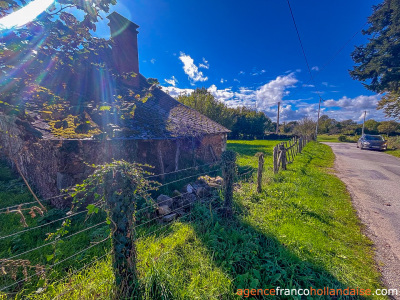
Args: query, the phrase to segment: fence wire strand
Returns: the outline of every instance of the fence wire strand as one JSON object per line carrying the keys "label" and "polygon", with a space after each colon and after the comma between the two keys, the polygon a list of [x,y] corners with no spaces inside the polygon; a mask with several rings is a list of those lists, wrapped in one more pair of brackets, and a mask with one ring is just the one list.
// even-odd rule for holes
{"label": "fence wire strand", "polygon": [[146,179],[150,178],[155,177],[163,176],[176,173],[183,172],[189,170],[203,167],[207,166],[211,166],[215,165],[216,166],[220,164],[220,161],[216,161],[218,162],[213,162],[213,163],[196,166],[191,167],[174,171],[159,174],[151,175],[144,177]]}
{"label": "fence wire strand", "polygon": [[[56,240],[42,245],[27,251],[20,253],[8,258],[6,258],[4,259],[10,260],[15,258],[19,256],[21,256],[34,251],[50,245],[54,244],[58,242],[58,240]],[[62,238],[65,239],[66,239],[74,236],[89,230],[94,228],[100,225],[105,224],[106,224],[106,221],[104,221],[79,231],[64,237]]]}
{"label": "fence wire strand", "polygon": [[[110,239],[110,237],[107,237],[107,238],[88,247],[75,253],[72,255],[64,259],[59,261],[48,267],[48,271],[55,267],[56,266],[80,254]],[[38,275],[42,273],[43,272],[39,271],[21,280],[17,281],[12,284],[2,288],[0,290],[1,291],[8,289],[12,287],[25,281],[27,281],[37,275]]]}
{"label": "fence wire strand", "polygon": [[4,236],[0,237],[0,240],[17,235],[23,233],[36,229],[44,227],[49,225],[75,216],[89,211],[85,210],[84,211],[78,212],[61,218],[38,226],[33,227],[20,231]]}

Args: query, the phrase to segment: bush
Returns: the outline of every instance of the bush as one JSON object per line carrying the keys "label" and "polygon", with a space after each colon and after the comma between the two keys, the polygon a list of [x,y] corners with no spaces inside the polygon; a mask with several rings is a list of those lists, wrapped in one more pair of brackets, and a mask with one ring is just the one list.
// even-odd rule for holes
{"label": "bush", "polygon": [[393,137],[389,137],[388,140],[388,149],[394,149],[392,150],[400,149],[400,136],[397,136]]}
{"label": "bush", "polygon": [[340,135],[338,138],[339,141],[342,142],[346,142],[347,141],[347,137],[344,135]]}

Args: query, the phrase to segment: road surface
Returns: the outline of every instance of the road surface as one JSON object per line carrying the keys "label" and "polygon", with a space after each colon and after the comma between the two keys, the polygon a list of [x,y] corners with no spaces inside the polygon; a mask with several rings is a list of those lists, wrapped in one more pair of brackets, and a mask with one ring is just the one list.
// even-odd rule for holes
{"label": "road surface", "polygon": [[356,144],[346,143],[324,143],[331,147],[336,157],[335,164],[335,168],[339,177],[347,186],[353,200],[353,204],[357,211],[361,220],[366,227],[366,233],[373,241],[376,248],[376,258],[377,264],[383,276],[384,284],[389,288],[396,288],[400,291],[400,159],[382,152],[367,150],[363,150],[356,148]]}

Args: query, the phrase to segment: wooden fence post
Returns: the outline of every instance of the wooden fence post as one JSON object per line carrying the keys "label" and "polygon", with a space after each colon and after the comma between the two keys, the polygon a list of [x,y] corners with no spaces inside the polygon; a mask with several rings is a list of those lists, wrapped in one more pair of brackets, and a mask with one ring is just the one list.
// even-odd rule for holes
{"label": "wooden fence post", "polygon": [[[138,287],[138,275],[136,265],[136,252],[134,228],[134,210],[135,204],[132,198],[120,192],[126,189],[129,190],[130,181],[125,179],[119,171],[114,174],[111,173],[106,175],[104,188],[108,208],[109,206],[111,221],[112,243],[113,257],[112,262],[116,285],[116,291],[114,299],[123,299],[132,297],[135,293]],[[123,187],[121,190],[121,182]]]}
{"label": "wooden fence post", "polygon": [[290,145],[291,149],[290,150],[292,159],[291,162],[295,161],[294,160],[295,155],[294,152],[294,148],[295,144],[294,139],[292,139],[291,146]]}
{"label": "wooden fence post", "polygon": [[278,146],[277,144],[274,148],[273,154],[274,164],[274,174],[278,173],[279,169],[278,155],[279,149],[278,151]]}
{"label": "wooden fence post", "polygon": [[261,193],[262,189],[262,177],[264,162],[264,155],[265,154],[261,153],[259,155],[258,167],[257,180],[257,192],[260,193]]}
{"label": "wooden fence post", "polygon": [[280,146],[281,157],[282,169],[285,170],[286,170],[286,163],[287,165],[286,157],[286,149],[284,144],[282,143]]}
{"label": "wooden fence post", "polygon": [[236,158],[237,154],[233,151],[227,150],[222,153],[221,157],[221,161],[222,171],[224,182],[224,206],[223,210],[226,217],[232,216],[233,191],[234,177],[236,170]]}

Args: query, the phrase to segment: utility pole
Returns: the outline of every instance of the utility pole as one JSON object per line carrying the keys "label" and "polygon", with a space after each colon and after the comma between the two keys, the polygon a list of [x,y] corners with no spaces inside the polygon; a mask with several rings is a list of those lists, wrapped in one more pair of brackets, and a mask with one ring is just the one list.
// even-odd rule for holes
{"label": "utility pole", "polygon": [[280,107],[280,102],[278,102],[278,106],[277,117],[276,134],[280,133],[279,132],[279,121]]}
{"label": "utility pole", "polygon": [[362,135],[364,135],[365,123],[366,115],[367,111],[364,111],[364,117],[362,131]]}
{"label": "utility pole", "polygon": [[320,113],[321,102],[322,98],[320,96],[319,100],[318,115],[317,121],[316,124],[315,139],[316,140],[317,140],[318,132],[318,127],[319,123]]}

